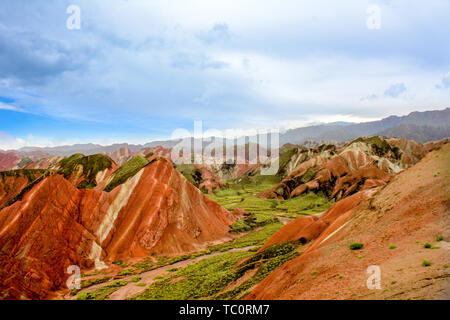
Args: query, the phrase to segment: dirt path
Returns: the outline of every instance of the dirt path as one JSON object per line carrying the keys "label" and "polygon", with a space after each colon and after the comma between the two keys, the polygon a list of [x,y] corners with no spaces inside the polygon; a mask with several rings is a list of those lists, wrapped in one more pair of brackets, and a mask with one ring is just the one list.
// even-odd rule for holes
{"label": "dirt path", "polygon": [[[126,281],[129,283],[111,294],[107,300],[122,300],[140,293],[144,291],[149,285],[158,280],[154,280],[155,277],[163,275],[166,276],[171,273],[167,269],[178,268],[183,268],[190,264],[194,264],[204,259],[232,252],[236,252],[247,251],[256,247],[255,245],[242,248],[232,249],[225,252],[216,252],[195,258],[182,261],[169,265],[157,268],[143,273],[121,278],[120,281]],[[77,296],[70,297],[71,300],[75,300],[78,295],[84,292],[92,291],[105,286],[111,283],[120,280],[118,279],[113,279],[109,281],[101,284],[88,287],[78,292]],[[132,282],[131,279],[136,276],[140,276],[141,280],[137,282]],[[136,285],[138,283],[145,283],[146,287],[140,287]]]}

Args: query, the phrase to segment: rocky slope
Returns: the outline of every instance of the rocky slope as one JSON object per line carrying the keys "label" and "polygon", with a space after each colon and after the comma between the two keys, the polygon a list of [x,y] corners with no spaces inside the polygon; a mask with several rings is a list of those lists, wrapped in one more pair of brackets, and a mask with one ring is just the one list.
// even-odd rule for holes
{"label": "rocky slope", "polygon": [[293,153],[286,166],[286,172],[291,172],[282,181],[271,190],[258,194],[263,198],[289,199],[307,192],[323,193],[331,199],[339,200],[362,190],[384,185],[397,173],[417,163],[426,153],[425,147],[412,141],[403,139],[384,139],[376,136],[368,138],[360,138],[342,146],[330,145],[323,145],[313,149],[300,149]]}
{"label": "rocky slope", "polygon": [[66,268],[70,265],[79,265],[82,269],[101,268],[119,259],[124,260],[152,255],[174,255],[203,249],[207,242],[222,238],[227,234],[229,227],[236,219],[232,214],[213,201],[207,198],[176,171],[170,162],[160,158],[153,158],[136,173],[127,177],[109,192],[102,191],[117,175],[112,174],[92,189],[79,189],[61,175],[54,174],[37,183],[19,199],[9,206],[0,210],[0,287],[1,297],[5,299],[46,298],[54,291],[64,285],[67,277]]}
{"label": "rocky slope", "polygon": [[[450,286],[448,266],[450,261],[449,242],[450,237],[449,204],[450,185],[449,180],[450,146],[447,142],[426,155],[419,163],[395,176],[389,184],[362,191],[340,201],[320,216],[299,218],[288,224],[272,236],[265,246],[291,240],[297,240],[304,244],[299,251],[300,256],[286,263],[268,276],[248,295],[246,299],[450,299]],[[370,266],[378,266],[381,271],[381,289],[369,289],[367,282],[370,275],[366,269]],[[358,250],[351,250],[350,245],[355,242],[364,245]]]}

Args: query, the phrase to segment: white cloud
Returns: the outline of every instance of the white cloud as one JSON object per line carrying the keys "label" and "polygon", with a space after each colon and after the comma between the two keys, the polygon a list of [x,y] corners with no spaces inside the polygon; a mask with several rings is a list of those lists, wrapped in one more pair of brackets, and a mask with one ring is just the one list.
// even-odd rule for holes
{"label": "white cloud", "polygon": [[23,112],[24,111],[20,108],[11,104],[8,104],[0,102],[0,109],[5,110],[21,112]]}

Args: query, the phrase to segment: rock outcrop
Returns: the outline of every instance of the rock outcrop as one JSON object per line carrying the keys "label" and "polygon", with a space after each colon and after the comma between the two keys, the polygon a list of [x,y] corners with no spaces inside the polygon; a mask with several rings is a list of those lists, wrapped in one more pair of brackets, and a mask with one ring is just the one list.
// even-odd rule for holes
{"label": "rock outcrop", "polygon": [[339,200],[362,190],[385,185],[395,174],[417,163],[426,153],[425,147],[412,141],[401,139],[392,139],[386,140],[379,137],[361,138],[339,147],[331,146],[322,146],[315,150],[303,150],[299,152],[292,158],[290,162],[300,163],[281,182],[270,190],[260,193],[258,197],[267,198],[288,199],[309,192],[322,193],[335,200]]}
{"label": "rock outcrop", "polygon": [[[265,246],[289,240],[299,240],[303,245],[299,251],[300,256],[284,264],[273,272],[251,291],[247,299],[411,299],[449,299],[449,274],[447,268],[450,257],[448,250],[448,243],[450,238],[449,203],[450,186],[448,178],[448,165],[450,161],[450,144],[442,144],[434,151],[429,153],[416,165],[401,172],[386,186],[361,191],[338,202],[321,216],[300,218],[286,225],[271,237]],[[371,265],[379,268],[381,274],[379,290],[368,286]],[[350,246],[354,241],[364,245],[359,250],[351,251]],[[424,265],[424,259],[429,262]]]}
{"label": "rock outcrop", "polygon": [[207,198],[176,171],[170,162],[163,159],[154,159],[137,173],[109,192],[102,191],[103,184],[99,184],[93,189],[78,189],[61,175],[56,174],[46,178],[35,185],[18,201],[0,211],[0,297],[10,299],[38,299],[47,297],[50,293],[64,285],[67,277],[66,270],[69,265],[79,265],[82,269],[101,268],[118,259],[124,260],[152,255],[176,255],[203,249],[208,241],[217,240],[225,236],[236,217],[215,202]]}

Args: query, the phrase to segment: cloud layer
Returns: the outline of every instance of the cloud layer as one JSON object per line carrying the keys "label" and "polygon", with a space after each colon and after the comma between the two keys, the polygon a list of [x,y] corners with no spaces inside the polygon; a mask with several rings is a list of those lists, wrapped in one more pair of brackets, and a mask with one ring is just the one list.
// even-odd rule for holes
{"label": "cloud layer", "polygon": [[[169,136],[171,131],[178,127],[191,128],[194,120],[203,120],[206,127],[240,129],[277,126],[286,128],[296,124],[346,118],[359,119],[377,119],[393,113],[405,114],[411,111],[448,106],[450,100],[448,71],[450,67],[450,45],[448,39],[450,4],[446,1],[370,1],[381,8],[381,28],[373,31],[367,28],[367,3],[359,1],[257,1],[251,0],[236,4],[230,1],[193,0],[189,1],[47,1],[3,0],[0,4],[0,110],[33,114],[40,123],[46,119],[65,122],[66,126],[54,125],[54,130],[33,128],[36,132],[26,132],[22,125],[0,122],[0,129],[25,141],[29,134],[47,140],[56,137],[72,141],[76,129],[84,128],[83,141],[135,141],[138,136],[144,141]],[[71,3],[81,7],[81,30],[66,29],[67,8]]]}

